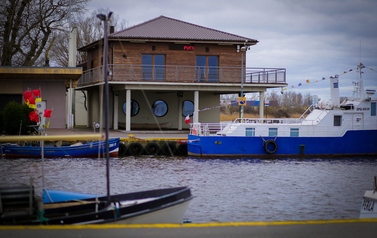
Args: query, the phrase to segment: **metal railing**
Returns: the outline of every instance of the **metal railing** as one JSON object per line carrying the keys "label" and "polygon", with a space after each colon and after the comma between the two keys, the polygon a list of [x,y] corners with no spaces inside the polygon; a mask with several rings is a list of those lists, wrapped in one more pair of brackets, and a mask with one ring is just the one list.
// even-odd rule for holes
{"label": "metal railing", "polygon": [[[234,131],[231,136],[245,136],[245,132],[244,127],[238,127],[239,123],[253,124],[261,126],[261,124],[270,125],[262,128],[264,129],[258,132],[264,136],[268,136],[269,128],[279,124],[284,124],[297,125],[300,130],[300,134],[308,134],[324,137],[343,136],[346,132],[351,130],[355,130],[352,123],[352,120],[348,119],[342,121],[342,125],[338,127],[334,127],[333,125],[318,125],[318,122],[311,120],[300,119],[270,118],[266,119],[260,118],[238,118],[231,122],[209,123],[190,123],[190,134],[204,136],[221,136],[226,135],[230,131]],[[217,133],[221,131],[221,134]],[[259,134],[254,136],[260,136]]]}
{"label": "metal railing", "polygon": [[[123,64],[109,64],[109,81],[127,82],[128,81],[145,81],[168,82],[186,82],[219,83],[241,83],[241,67],[214,67],[192,66],[164,65],[145,65]],[[282,68],[255,68],[247,67],[244,68],[245,74],[244,84],[251,84],[258,83],[267,84],[282,84],[286,82],[286,69]],[[103,82],[104,78],[104,68],[101,66],[85,71],[78,81],[79,86]]]}

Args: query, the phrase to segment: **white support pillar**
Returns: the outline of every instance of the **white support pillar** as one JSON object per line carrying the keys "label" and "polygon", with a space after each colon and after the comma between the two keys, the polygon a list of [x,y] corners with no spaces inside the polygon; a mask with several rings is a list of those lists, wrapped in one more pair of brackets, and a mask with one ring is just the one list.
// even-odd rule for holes
{"label": "white support pillar", "polygon": [[177,94],[178,100],[178,111],[177,109],[178,113],[177,117],[178,119],[178,130],[182,130],[182,97],[178,95]]}
{"label": "white support pillar", "polygon": [[114,100],[113,109],[114,113],[113,122],[113,128],[114,130],[118,130],[118,106],[119,92],[115,92],[114,94],[114,98],[113,102]]}
{"label": "white support pillar", "polygon": [[265,101],[264,95],[264,91],[260,91],[262,92],[259,92],[260,96],[259,107],[259,118],[264,118],[264,99]]}
{"label": "white support pillar", "polygon": [[126,91],[126,131],[131,131],[131,91],[132,90],[128,89]]}
{"label": "white support pillar", "polygon": [[193,123],[198,123],[199,121],[199,91],[195,90],[197,91],[194,91],[194,108]]}

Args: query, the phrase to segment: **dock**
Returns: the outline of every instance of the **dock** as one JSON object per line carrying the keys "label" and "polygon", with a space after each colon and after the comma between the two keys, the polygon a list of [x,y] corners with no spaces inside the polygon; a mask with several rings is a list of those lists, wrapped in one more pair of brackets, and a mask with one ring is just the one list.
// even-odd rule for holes
{"label": "dock", "polygon": [[[187,141],[189,130],[164,130],[160,131],[150,130],[128,131],[122,130],[109,130],[109,138],[120,138],[119,153],[119,157],[123,157],[128,155],[132,155],[136,156],[144,154],[151,155],[159,154],[166,155],[176,155],[187,156]],[[52,128],[47,130],[46,133],[49,137],[59,136],[63,136],[69,139],[63,141],[73,142],[81,141],[76,138],[83,138],[95,135],[105,134],[105,130],[102,130],[83,127],[77,127],[73,129],[58,128],[60,129]],[[17,136],[12,136],[12,138],[17,138]]]}
{"label": "dock", "polygon": [[230,223],[168,224],[134,225],[113,225],[109,224],[99,225],[77,225],[45,226],[0,226],[0,237],[19,237],[28,238],[37,237],[41,238],[48,237],[60,238],[67,237],[95,238],[100,237],[147,237],[162,238],[177,237],[181,238],[192,237],[205,237],[214,238],[237,237],[258,237],[262,238],[266,237],[313,238],[322,237],[320,238],[334,237],[351,238],[374,237],[377,233],[377,219],[352,219],[348,220],[307,221],[288,221],[266,222],[244,222]]}

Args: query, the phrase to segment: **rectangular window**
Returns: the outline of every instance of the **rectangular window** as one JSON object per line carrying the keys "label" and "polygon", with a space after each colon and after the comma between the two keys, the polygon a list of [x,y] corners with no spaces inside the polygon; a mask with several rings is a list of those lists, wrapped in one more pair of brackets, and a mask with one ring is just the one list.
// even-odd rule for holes
{"label": "rectangular window", "polygon": [[255,134],[255,128],[246,128],[246,134],[245,132],[246,136],[253,136],[254,138]]}
{"label": "rectangular window", "polygon": [[269,135],[270,137],[277,136],[278,132],[278,128],[269,128]]}
{"label": "rectangular window", "polygon": [[376,116],[376,102],[371,102],[371,116]]}
{"label": "rectangular window", "polygon": [[206,81],[211,82],[217,82],[218,78],[218,56],[197,56],[196,59],[196,67],[197,72],[196,75],[197,81],[206,82]]}
{"label": "rectangular window", "polygon": [[299,135],[299,128],[291,128],[290,131],[290,136],[293,137],[298,137]]}
{"label": "rectangular window", "polygon": [[208,81],[211,82],[217,82],[218,76],[218,57],[216,56],[208,56]]}
{"label": "rectangular window", "polygon": [[342,116],[334,116],[334,126],[341,126],[342,120]]}
{"label": "rectangular window", "polygon": [[143,55],[142,58],[142,76],[143,80],[158,81],[164,81],[165,77],[165,55]]}

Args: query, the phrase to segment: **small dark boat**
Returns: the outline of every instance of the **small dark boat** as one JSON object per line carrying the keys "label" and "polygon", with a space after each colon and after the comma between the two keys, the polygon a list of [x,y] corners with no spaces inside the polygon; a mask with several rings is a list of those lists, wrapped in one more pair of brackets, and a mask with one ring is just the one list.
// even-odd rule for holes
{"label": "small dark boat", "polygon": [[[105,139],[104,140],[96,141],[82,144],[82,143],[70,145],[70,146],[53,147],[45,146],[43,149],[45,158],[68,157],[97,157],[99,153],[102,155],[105,153],[106,143]],[[8,158],[41,158],[41,146],[23,146],[11,144],[2,144],[3,155]],[[109,139],[109,153],[111,157],[117,157],[118,155],[120,138],[115,138],[113,139]]]}
{"label": "small dark boat", "polygon": [[43,204],[41,198],[35,197],[33,187],[15,187],[13,188],[0,188],[0,225],[36,225],[43,224],[47,225],[60,224],[100,224],[104,223],[117,224],[142,224],[165,223],[182,223],[184,214],[192,197],[189,187],[181,187],[161,189],[110,196],[110,201],[109,203],[106,196],[60,202],[56,202],[47,204]]}

